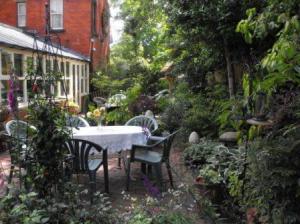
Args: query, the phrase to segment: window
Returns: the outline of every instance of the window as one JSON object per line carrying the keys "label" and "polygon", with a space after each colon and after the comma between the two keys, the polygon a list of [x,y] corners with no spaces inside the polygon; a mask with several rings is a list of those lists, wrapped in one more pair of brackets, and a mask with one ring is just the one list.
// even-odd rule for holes
{"label": "window", "polygon": [[85,73],[86,77],[85,75],[86,81],[85,83],[86,87],[85,85],[86,91],[87,94],[89,91],[89,77],[88,73],[89,75],[88,68],[87,64],[85,64]]}
{"label": "window", "polygon": [[84,69],[84,65],[82,65],[81,68],[81,93],[85,93],[85,88],[84,90],[85,85],[85,81],[84,78],[85,74]]}
{"label": "window", "polygon": [[3,77],[5,75],[9,75],[11,71],[12,65],[12,59],[11,54],[8,53],[4,51],[1,54],[1,59],[2,69],[2,73]]}
{"label": "window", "polygon": [[0,98],[1,96],[0,105],[2,104],[5,105],[7,104],[7,96],[9,88],[9,81],[7,80],[1,80],[0,83],[0,91],[1,93]]}
{"label": "window", "polygon": [[64,75],[64,76],[61,83],[60,84],[60,95],[62,96],[69,95],[70,93],[70,80],[69,71],[70,65],[69,67],[69,62],[66,62],[66,69],[65,67],[65,63],[63,62],[61,62],[61,71]]}
{"label": "window", "polygon": [[50,0],[50,23],[51,29],[56,30],[64,29],[63,28],[63,0]]}
{"label": "window", "polygon": [[22,54],[14,53],[5,51],[1,51],[1,63],[0,67],[2,67],[2,71],[0,75],[0,104],[7,104],[7,95],[9,88],[9,81],[10,77],[9,75],[11,72],[12,68],[14,68],[14,73],[15,73],[17,77],[16,86],[15,85],[16,90],[16,94],[18,102],[25,102],[26,98],[24,90],[25,88],[25,77],[23,73],[24,69],[23,70],[24,63]]}
{"label": "window", "polygon": [[15,73],[18,77],[22,77],[23,75],[23,55],[21,54],[14,54],[14,67]]}
{"label": "window", "polygon": [[97,0],[93,0],[92,3],[92,25],[91,23],[92,27],[92,34],[95,35],[97,34],[96,26],[97,10]]}
{"label": "window", "polygon": [[20,3],[17,3],[17,13],[18,19],[17,23],[18,27],[25,27],[26,25],[26,3],[24,2]]}

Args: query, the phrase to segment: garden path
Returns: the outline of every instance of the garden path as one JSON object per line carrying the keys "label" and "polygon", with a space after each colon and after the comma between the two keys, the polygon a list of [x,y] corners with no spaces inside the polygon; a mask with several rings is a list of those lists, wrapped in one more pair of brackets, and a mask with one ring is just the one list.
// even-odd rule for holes
{"label": "garden path", "polygon": [[[133,200],[139,202],[143,201],[147,196],[147,190],[143,183],[139,164],[137,163],[133,165],[132,174],[133,178],[129,192],[125,191],[126,176],[124,170],[117,167],[117,158],[110,158],[109,161],[110,199],[114,208],[119,210],[121,215],[122,214],[130,213],[132,209]],[[182,191],[181,195],[177,199],[178,205],[182,207],[178,209],[194,219],[196,224],[203,224],[206,222],[200,216],[200,209],[196,201],[197,195],[191,194],[191,191],[195,190],[193,179],[190,172],[184,165],[181,154],[182,154],[182,147],[174,147],[171,156],[171,162],[173,169],[174,182],[177,190]],[[0,155],[0,169],[4,170],[5,174],[8,175],[10,166],[10,158],[8,152],[2,152]],[[171,206],[167,204],[174,199],[169,193],[160,204],[170,210],[174,210],[174,204]],[[99,169],[97,176],[97,187],[102,191],[103,181],[103,170]],[[163,168],[163,175],[166,188],[169,188],[168,177],[164,166]],[[82,176],[78,179],[82,183],[88,183],[88,177]],[[180,189],[181,185],[187,186]],[[182,189],[190,189],[188,191]]]}

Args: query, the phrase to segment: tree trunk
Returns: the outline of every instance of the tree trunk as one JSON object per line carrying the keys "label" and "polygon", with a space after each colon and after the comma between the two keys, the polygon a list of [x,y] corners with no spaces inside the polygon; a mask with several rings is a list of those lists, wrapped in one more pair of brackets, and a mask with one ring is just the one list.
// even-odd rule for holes
{"label": "tree trunk", "polygon": [[230,53],[228,48],[228,44],[226,39],[224,37],[224,49],[225,57],[226,61],[227,69],[228,85],[230,98],[234,98],[234,91],[235,93],[234,86],[234,76],[232,64]]}

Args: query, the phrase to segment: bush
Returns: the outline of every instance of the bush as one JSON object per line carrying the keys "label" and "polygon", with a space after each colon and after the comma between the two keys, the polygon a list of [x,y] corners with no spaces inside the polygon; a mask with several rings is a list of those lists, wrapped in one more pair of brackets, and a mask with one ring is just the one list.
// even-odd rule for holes
{"label": "bush", "polygon": [[295,139],[291,138],[291,139],[279,137],[279,138],[270,140],[266,139],[258,139],[252,142],[249,146],[248,168],[246,175],[247,180],[245,187],[245,202],[244,207],[253,207],[257,209],[259,213],[259,217],[269,223],[300,223],[300,208],[299,204],[300,196],[299,192],[300,192],[299,182],[300,178],[300,157],[299,146],[294,148],[291,146],[295,143]]}
{"label": "bush", "polygon": [[216,146],[220,145],[220,143],[218,142],[209,141],[202,138],[201,143],[192,145],[188,147],[184,150],[183,156],[187,163],[193,166],[198,166],[207,163],[207,159],[213,154]]}
{"label": "bush", "polygon": [[113,224],[118,223],[118,219],[114,216],[113,211],[107,197],[102,194],[96,193],[93,198],[93,202],[91,205],[90,201],[82,198],[88,198],[86,190],[82,191],[74,185],[69,184],[65,193],[59,197],[48,197],[40,198],[36,192],[15,192],[4,197],[0,202],[0,219],[2,224],[17,223],[28,223],[32,224],[37,223],[37,224],[44,223],[59,223],[63,224],[72,223],[76,224],[83,223]]}

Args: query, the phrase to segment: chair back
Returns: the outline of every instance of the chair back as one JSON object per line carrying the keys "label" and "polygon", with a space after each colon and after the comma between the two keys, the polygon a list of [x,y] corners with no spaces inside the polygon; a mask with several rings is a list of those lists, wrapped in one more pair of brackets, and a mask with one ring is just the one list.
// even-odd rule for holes
{"label": "chair back", "polygon": [[168,161],[169,159],[171,149],[174,139],[176,135],[179,131],[179,130],[176,131],[166,137],[166,140],[164,142],[164,148],[162,158],[163,161]]}
{"label": "chair back", "polygon": [[12,120],[8,122],[7,121],[5,128],[8,135],[14,138],[22,141],[26,141],[28,132],[28,128],[35,129],[33,126],[31,126],[26,122],[19,120]]}
{"label": "chair back", "polygon": [[139,126],[148,128],[148,130],[152,133],[156,130],[158,129],[158,125],[157,121],[153,118],[147,116],[142,115],[134,117],[125,123],[126,126]]}
{"label": "chair back", "polygon": [[[66,149],[70,152],[73,158],[73,170],[77,173],[79,173],[89,171],[89,162],[92,158],[90,157],[97,156],[99,157],[102,156],[102,162],[106,160],[107,160],[107,150],[105,150],[100,146],[96,144],[89,141],[78,139],[71,139],[67,141],[66,140],[65,145]],[[102,163],[99,163],[98,167],[94,169],[98,169]]]}
{"label": "chair back", "polygon": [[68,127],[72,127],[76,128],[81,127],[88,127],[90,126],[88,122],[83,118],[78,116],[73,116],[67,115],[66,120],[66,126]]}

